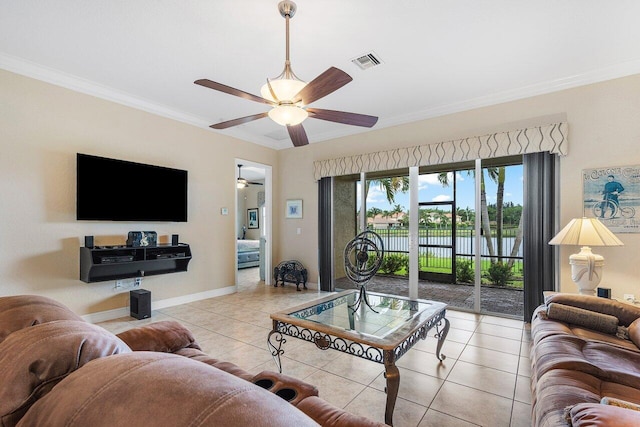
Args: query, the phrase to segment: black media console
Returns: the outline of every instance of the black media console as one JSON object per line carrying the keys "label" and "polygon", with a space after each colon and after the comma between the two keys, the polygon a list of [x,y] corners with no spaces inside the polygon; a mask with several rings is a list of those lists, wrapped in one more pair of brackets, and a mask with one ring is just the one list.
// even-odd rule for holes
{"label": "black media console", "polygon": [[112,246],[80,247],[80,279],[86,283],[106,281],[187,271],[187,267],[192,257],[190,248],[188,244],[179,243],[177,244],[140,247]]}

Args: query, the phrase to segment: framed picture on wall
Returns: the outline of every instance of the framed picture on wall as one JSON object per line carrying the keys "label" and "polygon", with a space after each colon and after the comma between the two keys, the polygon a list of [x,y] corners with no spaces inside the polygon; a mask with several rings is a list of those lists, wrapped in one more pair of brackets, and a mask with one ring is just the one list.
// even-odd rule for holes
{"label": "framed picture on wall", "polygon": [[302,199],[296,199],[294,200],[286,200],[286,218],[292,219],[297,219],[302,218]]}
{"label": "framed picture on wall", "polygon": [[248,228],[251,229],[258,229],[259,227],[259,218],[258,211],[257,207],[252,209],[247,209],[247,220]]}
{"label": "framed picture on wall", "polygon": [[640,233],[640,224],[638,220],[640,216],[640,165],[630,166],[603,167],[583,170],[583,208],[585,217],[596,217],[614,233]]}

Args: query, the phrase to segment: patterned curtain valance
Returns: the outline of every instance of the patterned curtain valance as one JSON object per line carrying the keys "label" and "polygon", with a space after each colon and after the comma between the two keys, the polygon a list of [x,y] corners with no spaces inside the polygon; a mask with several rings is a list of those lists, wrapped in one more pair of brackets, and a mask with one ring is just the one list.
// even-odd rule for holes
{"label": "patterned curtain valance", "polygon": [[314,162],[314,175],[316,180],[326,177],[389,170],[413,166],[425,166],[499,157],[540,152],[549,152],[553,154],[566,155],[568,151],[568,126],[566,122],[553,124],[456,140],[437,143],[396,149]]}

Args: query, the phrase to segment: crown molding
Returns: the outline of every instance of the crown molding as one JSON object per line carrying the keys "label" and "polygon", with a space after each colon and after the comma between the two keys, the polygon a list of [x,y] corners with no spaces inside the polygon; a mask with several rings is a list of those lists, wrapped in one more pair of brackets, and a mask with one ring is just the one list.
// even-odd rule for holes
{"label": "crown molding", "polygon": [[[217,131],[209,128],[209,121],[204,118],[183,112],[73,75],[0,52],[0,68],[19,74],[79,92],[141,110],[167,118],[277,150],[291,148],[289,141],[278,141],[265,136],[252,134],[240,128]],[[459,102],[380,120],[374,129],[337,129],[312,136],[312,143],[334,139],[378,129],[382,129],[460,112],[522,99],[628,76],[640,73],[640,60],[633,60],[590,71],[565,78],[548,81]]]}

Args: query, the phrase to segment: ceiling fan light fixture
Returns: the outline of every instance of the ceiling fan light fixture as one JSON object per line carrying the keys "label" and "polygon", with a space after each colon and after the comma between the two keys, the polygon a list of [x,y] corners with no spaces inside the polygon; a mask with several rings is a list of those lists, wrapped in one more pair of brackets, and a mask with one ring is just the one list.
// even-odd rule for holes
{"label": "ceiling fan light fixture", "polygon": [[301,107],[291,104],[286,104],[282,105],[279,105],[270,110],[268,114],[271,119],[282,126],[293,126],[302,123],[308,116],[308,112]]}
{"label": "ceiling fan light fixture", "polygon": [[[283,79],[278,79],[270,80],[268,84],[263,85],[260,91],[262,97],[273,102],[292,101],[295,95],[296,95],[307,85],[304,81],[293,79],[281,78]],[[269,88],[269,84],[275,94],[277,99],[273,97]]]}

